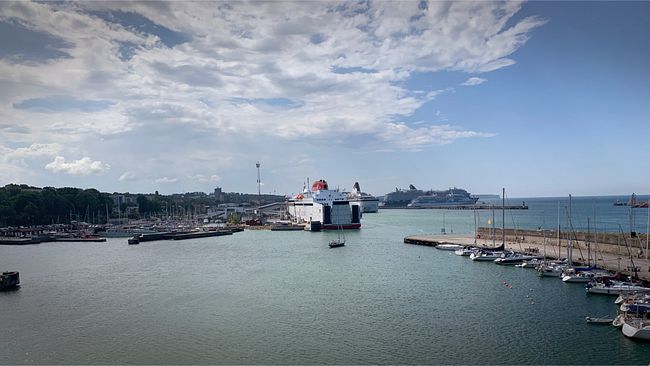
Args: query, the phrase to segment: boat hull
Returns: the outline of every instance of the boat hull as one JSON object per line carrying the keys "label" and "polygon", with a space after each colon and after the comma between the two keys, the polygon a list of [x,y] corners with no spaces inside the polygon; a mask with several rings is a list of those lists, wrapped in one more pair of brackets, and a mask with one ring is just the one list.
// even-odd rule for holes
{"label": "boat hull", "polygon": [[558,272],[550,271],[548,272],[539,272],[539,276],[542,277],[561,277],[561,272]]}
{"label": "boat hull", "polygon": [[470,256],[473,261],[479,261],[494,262],[494,260],[499,258],[501,257],[489,256],[480,256],[472,257]]}
{"label": "boat hull", "polygon": [[564,276],[563,278],[562,276],[562,281],[568,283],[587,283],[591,281],[591,279],[589,278],[582,277]]}
{"label": "boat hull", "polygon": [[613,323],[614,319],[606,318],[602,318],[586,317],[585,319],[587,323],[594,324],[605,325],[609,325]]}
{"label": "boat hull", "polygon": [[644,290],[637,288],[620,288],[598,287],[591,287],[587,289],[588,293],[596,294],[611,295],[615,296],[631,294],[637,292],[648,292],[649,289]]}
{"label": "boat hull", "polygon": [[450,251],[457,251],[455,250],[463,249],[463,247],[462,245],[450,244],[440,244],[435,246],[436,249]]}
{"label": "boat hull", "polygon": [[626,337],[633,338],[637,339],[650,340],[650,326],[645,326],[638,328],[625,320],[622,327],[622,332]]}

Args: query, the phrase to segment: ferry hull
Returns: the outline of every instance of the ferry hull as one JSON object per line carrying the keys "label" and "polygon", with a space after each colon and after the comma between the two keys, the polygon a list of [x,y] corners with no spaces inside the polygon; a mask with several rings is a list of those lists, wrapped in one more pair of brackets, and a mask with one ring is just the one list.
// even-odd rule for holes
{"label": "ferry hull", "polygon": [[360,223],[353,223],[349,224],[345,224],[341,225],[331,224],[322,225],[321,228],[323,230],[337,230],[340,228],[347,230],[350,229],[360,229],[361,225]]}

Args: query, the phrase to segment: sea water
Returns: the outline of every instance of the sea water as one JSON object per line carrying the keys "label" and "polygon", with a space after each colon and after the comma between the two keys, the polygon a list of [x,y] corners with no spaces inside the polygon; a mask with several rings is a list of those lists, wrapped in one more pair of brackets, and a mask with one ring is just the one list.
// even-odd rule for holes
{"label": "sea water", "polygon": [[[362,230],[346,231],[346,247],[331,250],[327,244],[337,233],[246,231],[229,236],[179,241],[162,241],[128,245],[125,239],[110,239],[105,243],[49,243],[37,245],[0,247],[0,270],[20,270],[22,287],[19,291],[0,293],[0,364],[13,364],[433,364],[647,364],[650,360],[650,343],[629,340],[615,327],[586,324],[584,316],[613,316],[617,312],[612,297],[587,294],[581,285],[562,283],[558,278],[540,278],[531,270],[475,262],[435,248],[402,244],[406,235],[439,232],[443,214],[449,232],[473,232],[472,212],[427,210],[386,210],[364,215]],[[517,211],[519,225],[536,227],[541,224]],[[534,200],[528,199],[528,216],[536,211]],[[602,211],[597,221],[611,220]],[[574,216],[581,211],[575,198]],[[555,215],[542,210],[549,220]],[[620,221],[627,217],[621,207]],[[549,212],[555,204],[548,200]]]}

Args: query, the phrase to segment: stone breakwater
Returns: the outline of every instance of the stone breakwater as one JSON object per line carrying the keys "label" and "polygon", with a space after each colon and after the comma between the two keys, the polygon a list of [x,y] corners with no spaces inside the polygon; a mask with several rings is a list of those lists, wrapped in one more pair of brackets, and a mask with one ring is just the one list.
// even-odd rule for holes
{"label": "stone breakwater", "polygon": [[[644,234],[634,238],[630,238],[630,232],[625,239],[620,235],[610,233],[560,233],[560,239],[558,240],[556,231],[506,229],[506,249],[521,252],[537,253],[552,258],[566,258],[570,241],[572,248],[572,258],[575,262],[596,263],[599,267],[629,275],[633,273],[635,267],[638,271],[638,276],[646,280],[650,280],[650,254],[646,247],[646,239]],[[411,244],[433,246],[440,244],[459,244],[468,246],[493,247],[493,243],[500,246],[502,239],[501,229],[495,229],[493,234],[491,228],[478,228],[476,237],[472,235],[417,235],[404,238],[404,243]],[[571,238],[569,242],[569,234]]]}

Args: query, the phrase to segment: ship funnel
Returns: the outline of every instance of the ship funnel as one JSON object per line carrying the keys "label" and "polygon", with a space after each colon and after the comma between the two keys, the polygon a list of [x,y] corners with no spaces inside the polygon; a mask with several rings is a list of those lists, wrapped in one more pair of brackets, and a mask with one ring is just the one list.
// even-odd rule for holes
{"label": "ship funnel", "polygon": [[353,186],[353,190],[355,193],[359,193],[361,192],[359,183],[357,182],[355,182]]}

